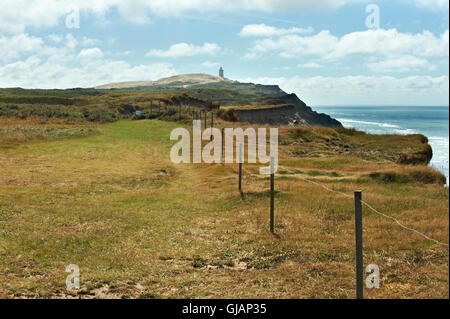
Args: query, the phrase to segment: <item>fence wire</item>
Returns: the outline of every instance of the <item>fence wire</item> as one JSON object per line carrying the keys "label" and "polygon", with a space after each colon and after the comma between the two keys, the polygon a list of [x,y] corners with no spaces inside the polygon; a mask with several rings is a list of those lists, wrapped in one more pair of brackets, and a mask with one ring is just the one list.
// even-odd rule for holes
{"label": "fence wire", "polygon": [[[397,219],[393,217],[380,212],[374,208],[369,204],[361,199],[361,203],[363,204],[372,211],[381,216],[392,220],[399,225],[403,229],[411,231],[428,240],[440,245],[449,247],[449,244],[441,242],[428,236],[427,235],[412,228],[408,227],[404,225]],[[345,196],[345,197],[353,199],[353,196],[346,194],[342,192],[331,189],[329,187],[307,179],[299,176],[297,176],[301,179],[305,181],[316,185],[317,186],[321,187],[328,191]]]}

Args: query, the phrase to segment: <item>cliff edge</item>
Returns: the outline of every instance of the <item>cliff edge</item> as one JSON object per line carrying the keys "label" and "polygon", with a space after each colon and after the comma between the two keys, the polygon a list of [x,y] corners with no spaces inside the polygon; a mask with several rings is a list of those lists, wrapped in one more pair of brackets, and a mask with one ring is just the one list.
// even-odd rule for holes
{"label": "cliff edge", "polygon": [[[339,127],[343,124],[328,115],[315,112],[293,93],[289,94],[280,89],[278,85],[267,85],[239,82],[222,77],[205,74],[183,74],[152,81],[139,81],[114,83],[97,86],[95,89],[119,90],[124,89],[146,90],[163,92],[169,90],[176,90],[200,100],[215,102],[223,107],[232,106],[238,113],[239,120],[253,123],[303,126],[307,125],[314,126]],[[259,105],[273,105],[272,109],[257,110]],[[245,110],[240,108],[249,105],[255,108]],[[291,105],[287,108],[279,108],[283,105]]]}

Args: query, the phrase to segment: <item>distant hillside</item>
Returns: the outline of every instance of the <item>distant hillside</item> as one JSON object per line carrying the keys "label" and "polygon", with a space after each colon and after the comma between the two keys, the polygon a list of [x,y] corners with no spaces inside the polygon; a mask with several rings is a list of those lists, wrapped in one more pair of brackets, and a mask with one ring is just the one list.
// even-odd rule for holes
{"label": "distant hillside", "polygon": [[[142,89],[161,90],[198,89],[206,89],[231,90],[246,98],[255,96],[256,95],[283,95],[287,94],[276,85],[265,85],[249,83],[244,83],[216,76],[205,74],[182,74],[184,75],[179,75],[160,79],[155,81],[139,81],[119,82],[96,86],[95,89]],[[222,97],[220,92],[215,92],[216,98],[221,99]],[[232,100],[236,99],[233,95]]]}
{"label": "distant hillside", "polygon": [[[124,82],[107,84],[95,87],[95,89],[124,90],[144,90],[155,91],[166,94],[176,94],[183,93],[196,98],[206,100],[217,102],[225,106],[230,105],[234,106],[245,105],[283,105],[288,104],[294,106],[294,110],[290,112],[291,116],[283,116],[284,121],[278,124],[311,125],[317,125],[333,127],[341,126],[341,123],[327,115],[315,112],[294,94],[289,94],[280,89],[278,85],[265,85],[249,83],[243,83],[225,78],[206,74],[184,74],[161,79],[156,81],[144,81]],[[258,115],[257,122],[263,124],[275,122],[270,118]],[[259,113],[268,115],[273,113]]]}
{"label": "distant hillside", "polygon": [[158,80],[154,81],[133,81],[112,83],[103,85],[101,85],[94,88],[99,89],[119,89],[128,88],[149,87],[180,88],[191,87],[191,86],[207,84],[216,83],[230,83],[237,82],[228,79],[206,74],[184,74],[170,77],[162,78]]}

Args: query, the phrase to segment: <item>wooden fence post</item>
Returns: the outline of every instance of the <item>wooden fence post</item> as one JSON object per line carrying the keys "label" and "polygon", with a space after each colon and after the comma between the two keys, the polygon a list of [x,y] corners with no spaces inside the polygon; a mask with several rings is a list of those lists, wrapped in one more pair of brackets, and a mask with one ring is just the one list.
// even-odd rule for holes
{"label": "wooden fence post", "polygon": [[159,104],[158,110],[158,114],[160,114],[161,110],[161,102],[159,99],[159,103],[158,106]]}
{"label": "wooden fence post", "polygon": [[243,153],[243,144],[240,144],[239,149],[239,192],[243,193],[242,192],[242,171]]}
{"label": "wooden fence post", "polygon": [[362,205],[361,203],[362,195],[361,191],[354,191],[355,207],[355,220],[356,254],[356,299],[363,299],[363,253],[362,230]]}
{"label": "wooden fence post", "polygon": [[271,233],[274,233],[274,157],[271,157],[270,160],[270,229]]}
{"label": "wooden fence post", "polygon": [[206,131],[207,127],[207,112],[205,109],[204,114],[204,128]]}
{"label": "wooden fence post", "polygon": [[222,128],[221,131],[221,144],[220,159],[220,163],[223,164],[224,164],[223,153],[224,155],[224,138],[225,140],[224,132],[224,128]]}
{"label": "wooden fence post", "polygon": [[152,112],[153,100],[151,100],[150,107],[150,115],[152,115]]}

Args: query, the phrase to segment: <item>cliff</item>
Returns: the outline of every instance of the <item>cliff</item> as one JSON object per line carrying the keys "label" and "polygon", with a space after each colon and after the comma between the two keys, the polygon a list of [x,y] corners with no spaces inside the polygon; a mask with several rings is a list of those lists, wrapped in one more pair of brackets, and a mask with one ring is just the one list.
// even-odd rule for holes
{"label": "cliff", "polygon": [[[341,123],[325,114],[315,112],[293,93],[289,94],[285,92],[277,85],[265,85],[250,83],[245,83],[206,74],[184,74],[153,81],[125,82],[102,85],[95,89],[122,90],[144,90],[162,93],[179,94],[185,94],[198,100],[202,100],[206,103],[214,102],[223,106],[232,106],[239,116],[239,120],[252,123],[285,125],[341,127]],[[258,110],[262,105],[272,105],[274,108]],[[245,110],[240,108],[247,105],[255,106],[254,108]]]}

